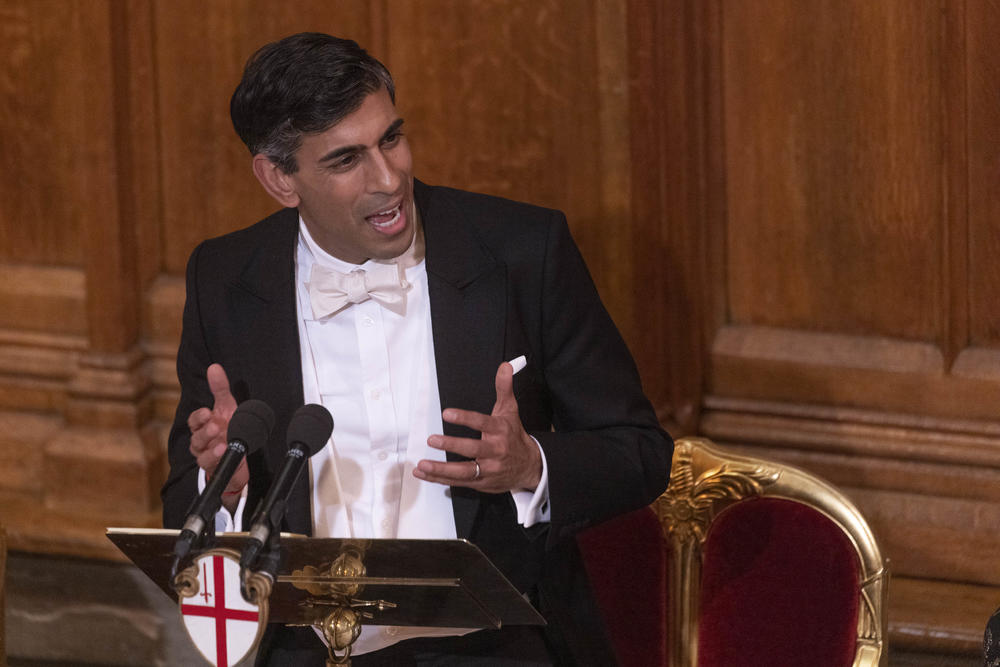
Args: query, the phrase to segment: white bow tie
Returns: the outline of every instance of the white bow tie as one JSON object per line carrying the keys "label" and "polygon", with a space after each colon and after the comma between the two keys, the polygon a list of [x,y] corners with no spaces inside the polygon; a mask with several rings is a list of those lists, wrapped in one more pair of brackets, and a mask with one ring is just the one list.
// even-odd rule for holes
{"label": "white bow tie", "polygon": [[312,268],[308,285],[309,294],[314,318],[318,320],[333,314],[353,303],[360,303],[370,298],[386,308],[401,316],[405,315],[406,297],[410,284],[405,277],[404,269],[398,264],[384,264],[376,263],[367,269],[357,269],[347,274],[315,264]]}

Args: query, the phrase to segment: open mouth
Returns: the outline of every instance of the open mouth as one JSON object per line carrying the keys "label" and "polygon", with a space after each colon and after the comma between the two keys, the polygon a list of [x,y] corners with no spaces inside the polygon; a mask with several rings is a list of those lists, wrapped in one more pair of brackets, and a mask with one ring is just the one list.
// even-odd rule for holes
{"label": "open mouth", "polygon": [[402,201],[392,208],[377,212],[366,217],[366,221],[379,232],[387,234],[395,234],[402,230],[406,224],[406,219],[402,209],[403,203]]}

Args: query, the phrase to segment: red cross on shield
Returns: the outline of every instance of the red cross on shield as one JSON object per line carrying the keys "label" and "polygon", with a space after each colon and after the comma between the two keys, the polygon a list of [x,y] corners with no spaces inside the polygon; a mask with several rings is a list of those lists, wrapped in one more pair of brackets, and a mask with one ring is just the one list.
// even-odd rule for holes
{"label": "red cross on shield", "polygon": [[236,554],[215,551],[203,554],[195,559],[193,567],[197,568],[199,589],[193,597],[181,597],[179,601],[183,622],[193,643],[208,662],[218,667],[231,667],[243,659],[255,647],[260,627],[260,615],[258,606],[244,600],[240,592],[240,570]]}

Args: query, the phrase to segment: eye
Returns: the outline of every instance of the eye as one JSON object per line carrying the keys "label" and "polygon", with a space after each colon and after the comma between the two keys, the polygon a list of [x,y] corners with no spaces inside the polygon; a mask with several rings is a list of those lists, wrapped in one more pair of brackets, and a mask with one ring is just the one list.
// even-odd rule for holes
{"label": "eye", "polygon": [[403,135],[402,131],[397,131],[388,135],[383,139],[382,144],[385,147],[392,147],[398,144]]}
{"label": "eye", "polygon": [[340,157],[331,163],[330,167],[335,170],[347,170],[354,166],[359,161],[359,156],[355,153],[350,153]]}

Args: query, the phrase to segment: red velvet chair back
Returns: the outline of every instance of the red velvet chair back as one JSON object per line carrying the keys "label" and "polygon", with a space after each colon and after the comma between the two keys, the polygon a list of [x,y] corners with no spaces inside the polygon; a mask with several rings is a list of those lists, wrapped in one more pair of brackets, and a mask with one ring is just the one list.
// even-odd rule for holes
{"label": "red velvet chair back", "polygon": [[830,519],[810,507],[786,499],[758,498],[739,502],[724,510],[713,522],[703,548],[698,649],[699,667],[733,667],[743,665],[847,667],[853,664],[857,640],[857,623],[861,583],[857,554],[847,535]]}
{"label": "red velvet chair back", "polygon": [[837,667],[885,665],[885,564],[866,522],[851,502],[832,486],[794,467],[728,453],[705,439],[687,438],[676,442],[670,487],[653,505],[583,532],[578,541],[620,663],[624,667],[695,667],[784,666]]}

